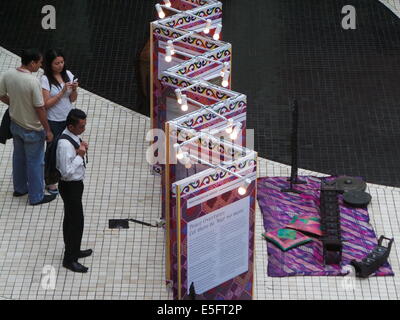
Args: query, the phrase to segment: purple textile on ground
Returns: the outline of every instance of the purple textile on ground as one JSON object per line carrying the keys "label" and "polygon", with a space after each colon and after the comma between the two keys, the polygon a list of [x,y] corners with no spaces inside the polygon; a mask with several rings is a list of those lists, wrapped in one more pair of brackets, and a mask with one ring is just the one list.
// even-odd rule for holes
{"label": "purple textile on ground", "polygon": [[[315,236],[314,241],[289,250],[284,252],[273,244],[268,242],[268,276],[274,277],[295,276],[333,276],[346,275],[342,271],[342,266],[349,265],[352,259],[360,260],[365,257],[374,249],[378,242],[374,231],[370,223],[367,209],[344,207],[341,194],[340,197],[341,226],[343,245],[341,265],[323,265],[322,243]],[[319,216],[320,177],[298,177],[308,183],[301,185],[295,185],[295,188],[303,192],[303,194],[283,193],[279,190],[288,186],[287,177],[258,178],[258,192],[257,197],[263,217],[265,232],[269,232],[276,229],[285,227],[297,215],[307,215]],[[394,275],[390,265],[386,263],[373,275],[380,276],[390,276]]]}

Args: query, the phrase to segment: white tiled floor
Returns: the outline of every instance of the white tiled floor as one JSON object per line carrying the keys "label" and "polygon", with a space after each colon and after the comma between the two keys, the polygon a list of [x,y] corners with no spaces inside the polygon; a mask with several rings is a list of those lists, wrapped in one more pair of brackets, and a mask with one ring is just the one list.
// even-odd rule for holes
{"label": "white tiled floor", "polygon": [[[12,145],[9,141],[6,146],[0,146],[0,298],[9,299],[148,299],[167,300],[173,297],[165,286],[164,267],[164,229],[146,227],[131,223],[128,230],[115,231],[107,228],[109,218],[132,218],[153,223],[157,222],[161,213],[160,179],[150,174],[149,167],[145,159],[146,142],[145,137],[151,125],[148,118],[81,89],[76,106],[88,112],[88,126],[84,136],[90,143],[89,161],[84,196],[85,226],[83,246],[94,249],[94,254],[82,262],[90,268],[89,274],[74,274],[61,267],[63,251],[62,224],[63,207],[60,198],[49,204],[36,207],[27,206],[27,198],[12,198],[11,163]],[[261,213],[258,208],[256,222],[255,299],[398,299],[400,249],[394,244],[390,259],[396,276],[363,280],[356,279],[354,283],[346,286],[348,280],[341,277],[311,277],[271,278],[266,276],[267,262],[266,244],[261,235],[263,230]],[[369,184],[369,191],[374,199],[369,208],[372,223],[378,235],[383,234],[400,240],[400,189]],[[259,176],[288,176],[290,169],[286,166],[259,158]],[[44,290],[41,285],[43,278],[42,272],[45,265],[54,266],[57,276],[55,290]],[[0,73],[19,64],[19,58],[6,50],[0,48]],[[1,104],[0,115],[7,109]],[[316,174],[301,170],[301,174]]]}
{"label": "white tiled floor", "polygon": [[[85,91],[81,89],[77,106],[88,113],[88,126],[84,136],[90,143],[89,163],[84,195],[85,225],[83,246],[94,249],[94,255],[84,260],[84,264],[90,267],[90,272],[84,275],[74,274],[61,267],[63,248],[62,228],[63,204],[60,198],[49,204],[33,207],[27,205],[27,197],[19,198],[12,198],[12,143],[8,142],[5,147],[0,145],[1,166],[0,171],[0,296],[6,298],[21,299],[167,299],[171,297],[164,284],[164,229],[146,227],[133,223],[128,230],[116,231],[108,229],[108,220],[115,218],[132,218],[153,223],[159,220],[161,206],[160,189],[160,179],[149,174],[149,166],[145,160],[143,151],[147,148],[145,137],[150,125],[149,119]],[[42,268],[46,265],[54,266],[58,276],[55,290],[44,291],[41,286]],[[0,73],[19,64],[19,58],[0,48]],[[2,104],[0,115],[7,109]]]}
{"label": "white tiled floor", "polygon": [[399,17],[400,17],[400,0],[378,0],[380,1],[384,4],[391,10]]}

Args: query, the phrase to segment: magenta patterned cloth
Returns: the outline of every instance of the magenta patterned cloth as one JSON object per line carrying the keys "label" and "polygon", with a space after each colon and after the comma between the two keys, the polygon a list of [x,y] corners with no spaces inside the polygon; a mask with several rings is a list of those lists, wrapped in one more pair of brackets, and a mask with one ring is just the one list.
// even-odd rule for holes
{"label": "magenta patterned cloth", "polygon": [[295,216],[285,228],[289,228],[301,231],[308,233],[312,235],[321,236],[322,232],[320,224],[320,218],[321,217],[317,216],[306,215],[308,214],[304,215]]}
{"label": "magenta patterned cloth", "polygon": [[263,233],[263,235],[267,240],[271,241],[281,249],[281,250],[285,251],[301,245],[308,242],[312,241],[312,239],[298,231],[290,229],[284,228],[280,228],[275,230],[274,230],[267,233]]}
{"label": "magenta patterned cloth", "polygon": [[[313,241],[284,252],[273,243],[268,242],[268,276],[274,277],[297,276],[333,276],[346,275],[341,271],[345,265],[349,265],[352,259],[360,260],[367,256],[377,245],[377,238],[373,229],[369,222],[368,209],[352,208],[343,205],[342,196],[339,195],[341,219],[341,226],[343,245],[341,265],[324,265],[321,241],[315,236]],[[300,178],[308,183],[301,185],[296,185],[295,188],[303,192],[303,194],[283,193],[279,190],[288,186],[287,177],[258,178],[258,192],[257,197],[263,217],[265,232],[269,232],[273,230],[286,227],[296,215],[319,216],[320,178],[307,176]],[[386,262],[374,275],[379,276],[394,276],[390,265]]]}

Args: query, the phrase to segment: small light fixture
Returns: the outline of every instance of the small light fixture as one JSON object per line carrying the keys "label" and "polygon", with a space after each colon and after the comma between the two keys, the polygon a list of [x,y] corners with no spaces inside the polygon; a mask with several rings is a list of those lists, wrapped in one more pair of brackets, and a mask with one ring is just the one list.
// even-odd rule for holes
{"label": "small light fixture", "polygon": [[230,72],[229,71],[225,71],[223,77],[222,86],[226,88],[226,86],[227,88],[229,84],[229,80]]}
{"label": "small light fixture", "polygon": [[218,40],[220,39],[220,35],[222,28],[222,24],[218,24],[214,33],[213,38],[214,40]]}
{"label": "small light fixture", "polygon": [[184,164],[186,169],[190,169],[192,166],[192,164],[189,155],[188,157],[188,153],[185,153],[183,162]]}
{"label": "small light fixture", "polygon": [[183,153],[179,153],[179,158],[177,155],[177,157],[180,161],[185,167],[186,169],[190,169],[192,166],[191,159],[190,161],[189,153],[187,152],[181,152]]}
{"label": "small light fixture", "polygon": [[224,77],[225,73],[226,72],[227,72],[229,67],[229,63],[228,62],[224,62],[223,67],[220,74],[222,78]]}
{"label": "small light fixture", "polygon": [[229,119],[228,122],[229,127],[226,129],[226,133],[231,134],[232,134],[233,130],[233,127],[234,123],[232,119]]}
{"label": "small light fixture", "polygon": [[170,46],[168,44],[166,47],[166,52],[165,61],[169,63],[170,62],[172,61],[172,50]]}
{"label": "small light fixture", "polygon": [[180,104],[181,106],[182,102],[182,94],[180,89],[175,89],[175,92],[178,104]]}
{"label": "small light fixture", "polygon": [[185,112],[188,111],[187,96],[184,94],[181,95],[182,99],[181,110]]}
{"label": "small light fixture", "polygon": [[163,10],[162,9],[160,4],[156,4],[155,6],[159,17],[161,19],[165,18],[165,14]]}
{"label": "small light fixture", "polygon": [[251,180],[250,179],[246,179],[242,185],[238,188],[238,194],[242,196],[246,194],[247,190],[247,189],[251,183]]}
{"label": "small light fixture", "polygon": [[236,125],[233,130],[231,134],[230,133],[230,137],[232,140],[236,140],[238,137],[239,131],[240,133],[240,125]]}
{"label": "small light fixture", "polygon": [[175,146],[174,147],[176,151],[176,155],[177,159],[181,160],[182,159],[184,158],[184,153],[183,153],[181,148],[179,144],[177,143],[173,145]]}
{"label": "small light fixture", "polygon": [[171,55],[174,55],[175,53],[174,46],[172,40],[168,40],[167,43],[168,47],[169,46],[171,50]]}
{"label": "small light fixture", "polygon": [[211,26],[212,21],[210,20],[212,19],[208,19],[206,20],[207,22],[205,29],[202,31],[206,34],[209,34]]}
{"label": "small light fixture", "polygon": [[246,189],[242,186],[241,185],[238,189],[239,196],[240,195],[244,195],[247,191],[247,189]]}
{"label": "small light fixture", "polygon": [[171,7],[171,3],[170,0],[164,0],[164,3],[166,7]]}

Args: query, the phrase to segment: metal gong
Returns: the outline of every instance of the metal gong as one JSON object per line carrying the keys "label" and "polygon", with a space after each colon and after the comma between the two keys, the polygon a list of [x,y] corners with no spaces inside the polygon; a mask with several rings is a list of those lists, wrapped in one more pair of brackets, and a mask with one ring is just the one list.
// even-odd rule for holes
{"label": "metal gong", "polygon": [[367,186],[365,182],[360,178],[347,176],[341,176],[343,177],[338,177],[335,181],[336,185],[336,189],[340,192],[355,191],[365,191]]}
{"label": "metal gong", "polygon": [[372,198],[370,194],[366,192],[362,191],[357,191],[353,190],[351,191],[345,192],[343,195],[343,201],[350,206],[363,208],[367,206],[370,202]]}

